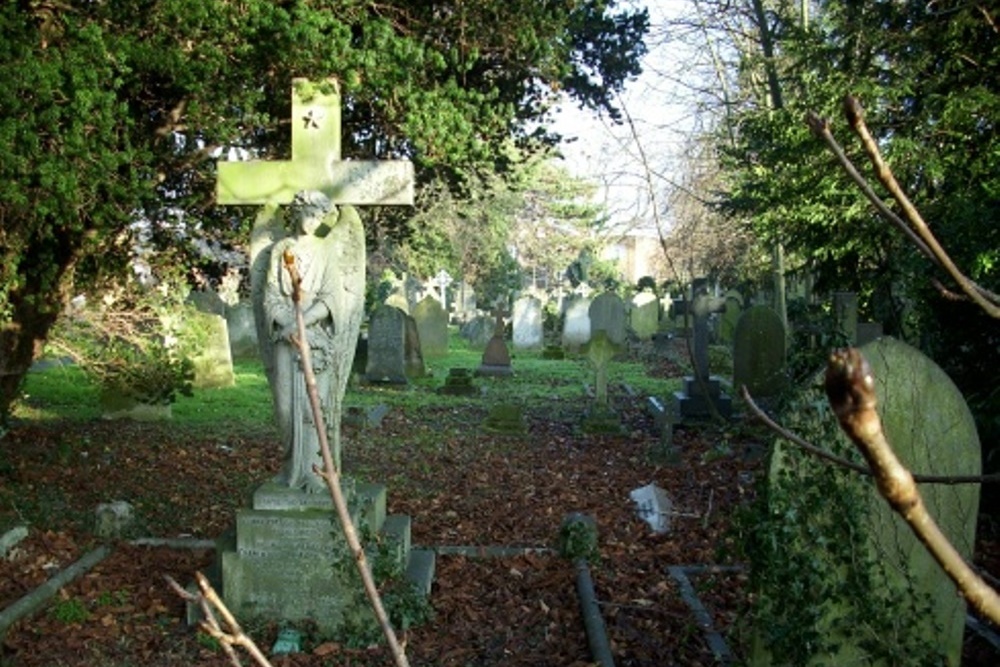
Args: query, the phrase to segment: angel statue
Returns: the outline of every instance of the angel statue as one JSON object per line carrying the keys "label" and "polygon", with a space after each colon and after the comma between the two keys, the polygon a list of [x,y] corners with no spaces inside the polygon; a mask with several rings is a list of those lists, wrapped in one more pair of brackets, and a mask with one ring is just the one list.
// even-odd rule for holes
{"label": "angel statue", "polygon": [[297,194],[286,210],[291,229],[282,231],[277,218],[265,219],[263,232],[255,228],[255,234],[273,242],[264,247],[257,243],[252,277],[259,342],[272,393],[282,449],[282,467],[276,481],[288,487],[312,493],[325,492],[325,482],[313,470],[323,468],[318,435],[311,408],[301,364],[292,280],[283,260],[286,253],[292,254],[301,280],[301,304],[313,370],[317,383],[322,414],[336,467],[340,467],[340,426],[342,401],[350,373],[363,311],[365,272],[364,232],[356,209],[345,205],[338,210],[321,191],[304,191]]}

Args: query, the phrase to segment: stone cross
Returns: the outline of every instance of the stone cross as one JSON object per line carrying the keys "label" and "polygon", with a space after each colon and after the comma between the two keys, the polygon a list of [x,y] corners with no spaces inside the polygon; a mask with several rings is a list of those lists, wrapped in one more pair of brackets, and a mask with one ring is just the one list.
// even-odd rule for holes
{"label": "stone cross", "polygon": [[341,159],[341,126],[340,95],[335,81],[331,80],[319,84],[299,78],[292,80],[292,158],[284,161],[256,160],[218,163],[217,202],[222,205],[285,204],[291,202],[295,194],[304,190],[318,190],[327,195],[334,204],[374,205],[413,204],[414,175],[412,162],[406,161],[345,161]]}
{"label": "stone cross", "polygon": [[341,114],[339,89],[334,79],[318,82],[297,78],[292,81],[291,160],[255,160],[218,163],[217,203],[221,205],[261,205],[250,241],[251,279],[255,318],[265,369],[274,392],[292,389],[276,387],[271,334],[262,306],[272,245],[287,234],[278,207],[291,203],[299,192],[321,192],[335,205],[341,206],[337,233],[337,257],[328,259],[340,263],[341,294],[332,314],[337,323],[336,337],[341,356],[335,363],[339,386],[331,390],[333,409],[330,427],[335,460],[339,468],[339,440],[340,406],[345,387],[348,366],[352,360],[364,304],[357,302],[357,295],[364,293],[365,248],[363,231],[353,205],[412,205],[414,196],[413,164],[408,161],[346,161],[341,159]]}
{"label": "stone cross", "polygon": [[435,276],[434,278],[439,289],[439,299],[442,306],[443,307],[447,308],[446,297],[446,288],[452,283],[453,279],[451,275],[444,269],[441,269]]}

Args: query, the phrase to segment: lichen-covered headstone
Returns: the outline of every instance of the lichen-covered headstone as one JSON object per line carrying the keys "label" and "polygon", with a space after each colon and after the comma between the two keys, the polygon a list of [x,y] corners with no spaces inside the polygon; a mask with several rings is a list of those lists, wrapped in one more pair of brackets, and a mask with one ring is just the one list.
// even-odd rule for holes
{"label": "lichen-covered headstone", "polygon": [[541,347],[544,341],[543,332],[542,302],[538,297],[528,295],[515,300],[513,308],[512,335],[512,341],[514,349],[536,349]]}
{"label": "lichen-covered headstone", "polygon": [[718,331],[719,341],[724,344],[732,344],[735,334],[735,330],[742,312],[743,306],[743,298],[741,292],[734,290],[730,290],[725,294],[726,306],[719,319],[719,327]]}
{"label": "lichen-covered headstone", "polygon": [[591,336],[591,322],[589,312],[591,302],[589,298],[582,296],[575,296],[567,303],[562,336],[562,344],[565,349],[577,350],[588,342]]}
{"label": "lichen-covered headstone", "polygon": [[[952,582],[904,522],[885,502],[870,479],[857,477],[851,482],[859,487],[868,523],[857,526],[858,544],[847,567],[856,568],[869,562],[873,584],[864,587],[878,602],[870,604],[858,599],[859,591],[834,599],[802,600],[815,611],[814,628],[830,648],[821,656],[799,662],[804,665],[833,664],[891,665],[900,663],[884,657],[873,657],[872,643],[925,642],[931,651],[943,654],[948,665],[960,665],[966,609]],[[981,451],[974,420],[959,390],[936,364],[917,350],[892,338],[882,338],[861,348],[872,369],[884,432],[900,460],[914,475],[973,476],[981,474]],[[979,502],[979,485],[919,484],[919,489],[930,514],[961,555],[970,561],[973,551]],[[823,546],[823,526],[837,519],[805,504],[799,520],[809,526],[804,537],[787,538],[794,531],[784,530],[788,542],[781,549],[806,554],[806,560],[821,563],[819,571],[833,571],[838,582],[848,576],[841,561],[832,561],[831,545]],[[778,444],[767,483],[785,498],[799,485],[803,497],[808,495],[814,480],[789,461],[797,452],[792,445]],[[880,638],[847,626],[856,618],[871,618],[879,606],[901,633],[910,633],[908,639],[888,634]],[[751,665],[785,664],[772,658],[764,637],[769,636],[773,621],[755,626]],[[801,403],[814,405],[822,394],[820,375],[812,388],[804,391]],[[841,432],[839,450],[849,451],[852,446]],[[784,581],[776,585],[795,588],[803,582]],[[824,419],[834,421],[833,413],[824,406]],[[786,511],[771,507],[769,512],[784,516]]]}
{"label": "lichen-covered headstone", "polygon": [[408,383],[406,371],[405,358],[406,313],[393,306],[381,305],[373,312],[370,318],[368,336],[368,357],[365,375],[366,381],[376,383],[404,384]]}
{"label": "lichen-covered headstone", "polygon": [[745,385],[754,398],[772,396],[778,393],[785,385],[784,369],[786,348],[786,339],[784,327],[778,314],[767,306],[759,305],[750,307],[742,314],[737,323],[733,343],[734,386],[736,390]]}
{"label": "lichen-covered headstone", "polygon": [[626,338],[626,313],[625,304],[621,297],[613,292],[604,292],[594,298],[589,307],[590,329],[592,337],[597,331],[605,331],[609,340],[616,345],[624,345]]}
{"label": "lichen-covered headstone", "polygon": [[441,303],[433,297],[427,296],[416,305],[411,314],[416,323],[420,341],[420,348],[424,357],[438,357],[446,355],[448,351],[448,315]]}
{"label": "lichen-covered headstone", "polygon": [[639,340],[648,340],[658,331],[659,323],[659,303],[655,295],[649,291],[643,291],[633,296],[629,305],[629,325]]}

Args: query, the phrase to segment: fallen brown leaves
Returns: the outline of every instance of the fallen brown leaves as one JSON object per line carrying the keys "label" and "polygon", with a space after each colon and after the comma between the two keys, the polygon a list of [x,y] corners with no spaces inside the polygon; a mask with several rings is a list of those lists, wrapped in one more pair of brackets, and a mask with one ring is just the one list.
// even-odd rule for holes
{"label": "fallen brown leaves", "polygon": [[[601,559],[590,567],[618,666],[716,665],[694,619],[665,568],[672,565],[721,563],[734,509],[753,495],[752,479],[759,466],[759,445],[742,432],[724,432],[712,427],[678,430],[675,440],[683,458],[678,466],[664,467],[650,461],[657,438],[640,399],[615,395],[629,434],[621,437],[585,437],[575,429],[581,405],[544,405],[528,410],[529,433],[516,437],[487,435],[478,427],[487,413],[485,404],[409,415],[394,407],[378,429],[356,429],[345,432],[344,465],[346,473],[388,485],[389,511],[413,517],[413,543],[424,547],[461,546],[552,547],[563,516],[582,511],[597,519]],[[121,499],[136,505],[143,535],[215,537],[228,527],[250,490],[277,470],[275,444],[266,436],[224,439],[181,433],[164,426],[96,422],[45,427],[22,425],[0,442],[0,517],[11,523],[18,513],[49,517],[48,525],[34,527],[14,558],[0,563],[0,601],[7,605],[94,545],[87,531],[95,504]],[[184,623],[184,605],[162,580],[165,573],[184,584],[211,564],[213,552],[132,546],[122,541],[107,560],[65,589],[47,610],[15,625],[3,640],[1,659],[19,667],[105,665],[226,665],[223,654]],[[572,564],[543,551],[510,557],[439,556],[432,596],[434,620],[405,632],[408,656],[413,665],[587,666],[592,665],[577,598]],[[690,577],[722,633],[730,629],[745,600],[742,574],[722,573]],[[297,666],[389,664],[383,648],[357,649],[307,638],[304,653],[275,659],[277,665]],[[628,491],[652,482],[667,490],[676,505],[672,533],[658,536],[636,517]],[[266,650],[274,640],[276,626],[245,628]]]}

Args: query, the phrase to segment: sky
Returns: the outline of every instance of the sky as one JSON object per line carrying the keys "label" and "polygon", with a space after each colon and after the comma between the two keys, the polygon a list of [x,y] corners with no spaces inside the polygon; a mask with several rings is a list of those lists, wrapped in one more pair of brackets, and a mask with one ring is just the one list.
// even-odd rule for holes
{"label": "sky", "polygon": [[[628,113],[641,143],[641,153],[662,178],[655,179],[658,191],[667,186],[662,177],[669,179],[678,177],[679,161],[684,149],[685,139],[693,130],[697,119],[687,86],[694,73],[687,69],[692,54],[690,49],[675,41],[665,39],[665,23],[672,16],[691,11],[691,0],[652,0],[646,3],[650,13],[650,32],[647,38],[648,52],[643,60],[643,73],[638,79],[628,83],[617,105]],[[577,137],[576,141],[564,144],[561,148],[564,158],[562,164],[574,175],[599,183],[597,201],[606,202],[613,222],[617,225],[633,225],[638,218],[648,228],[655,218],[649,204],[648,183],[639,150],[630,125],[613,125],[609,119],[598,117],[567,102],[561,105],[555,114],[551,128],[567,137]],[[662,223],[669,225],[669,210],[663,200],[657,206]]]}

